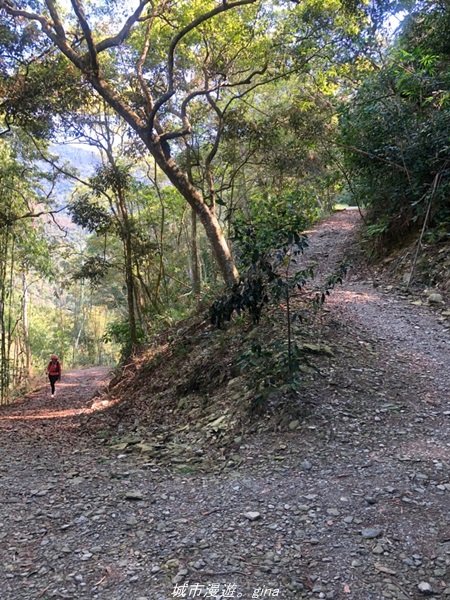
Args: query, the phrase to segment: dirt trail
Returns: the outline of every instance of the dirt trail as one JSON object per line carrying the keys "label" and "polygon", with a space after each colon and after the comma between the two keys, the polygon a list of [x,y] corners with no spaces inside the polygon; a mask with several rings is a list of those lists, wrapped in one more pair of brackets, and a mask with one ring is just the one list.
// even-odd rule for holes
{"label": "dirt trail", "polygon": [[[321,333],[336,350],[317,381],[304,390],[304,400],[314,407],[293,432],[254,435],[241,449],[242,465],[234,471],[217,474],[175,474],[142,457],[105,448],[83,436],[78,439],[80,415],[91,409],[85,372],[67,378],[53,406],[39,391],[26,403],[0,410],[0,480],[2,491],[0,506],[0,600],[49,598],[122,600],[166,600],[172,598],[312,598],[362,600],[441,598],[450,597],[450,417],[449,330],[428,308],[411,305],[408,299],[378,290],[351,271],[347,282],[329,299]],[[358,216],[346,211],[332,217],[313,232],[308,260],[320,263],[323,274],[334,268],[351,244]],[[88,377],[92,383],[105,378],[103,371]]]}
{"label": "dirt trail", "polygon": [[64,372],[60,381],[56,383],[56,391],[55,398],[50,398],[50,388],[49,384],[30,393],[21,401],[9,406],[1,407],[0,416],[0,435],[4,436],[9,432],[14,438],[18,436],[30,439],[35,437],[58,438],[66,439],[71,432],[76,433],[80,426],[80,416],[89,414],[93,409],[92,397],[96,390],[105,385],[109,379],[109,369],[102,367],[88,368]]}

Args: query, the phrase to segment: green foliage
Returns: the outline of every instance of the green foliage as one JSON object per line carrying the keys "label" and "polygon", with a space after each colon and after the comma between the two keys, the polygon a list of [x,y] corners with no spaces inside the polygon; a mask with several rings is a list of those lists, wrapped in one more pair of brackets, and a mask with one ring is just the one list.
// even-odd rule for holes
{"label": "green foliage", "polygon": [[[45,277],[51,279],[53,274],[53,265],[51,251],[51,243],[45,236],[45,232],[42,226],[35,224],[34,227],[23,227],[21,232],[16,234],[16,241],[20,236],[21,245],[20,258],[21,267],[36,273],[39,273],[41,277]],[[17,226],[16,230],[21,229]]]}
{"label": "green foliage", "polygon": [[[121,355],[122,359],[129,357],[132,349],[132,345],[130,329],[130,325],[128,320],[121,321],[114,321],[107,324],[103,337],[103,341],[106,343],[118,344],[121,349]],[[142,328],[138,327],[137,330],[137,341],[140,343],[144,342],[145,336]]]}
{"label": "green foliage", "polygon": [[88,194],[81,194],[72,203],[69,208],[69,211],[72,217],[73,222],[91,232],[95,231],[98,234],[106,232],[111,225],[111,218],[109,212],[105,209],[97,202],[93,201]]}
{"label": "green foliage", "polygon": [[[218,299],[211,308],[211,321],[220,328],[225,322],[230,320],[234,312],[238,314],[248,310],[254,324],[259,322],[264,305],[270,303],[284,303],[286,307],[286,337],[263,345],[256,342],[252,343],[251,348],[240,357],[239,365],[242,371],[252,370],[252,379],[256,382],[256,394],[251,407],[251,412],[259,412],[267,409],[267,400],[275,390],[288,395],[297,392],[300,384],[300,370],[302,353],[292,336],[292,323],[302,317],[291,312],[290,303],[292,292],[297,289],[302,289],[313,275],[312,268],[291,272],[291,260],[303,252],[307,245],[306,237],[294,231],[289,231],[284,224],[283,228],[266,236],[255,236],[253,230],[237,230],[243,232],[241,245],[245,251],[244,255],[252,260],[240,281],[231,292]],[[278,246],[276,250],[271,249],[269,240],[277,240]],[[238,244],[242,238],[237,237]]]}
{"label": "green foliage", "polygon": [[[3,3],[5,21],[0,24],[0,75],[1,113],[7,125],[19,125],[48,140],[56,132],[91,140],[102,155],[102,163],[85,187],[79,188],[69,210],[73,222],[86,230],[82,233],[71,231],[64,242],[54,231],[49,217],[28,222],[21,217],[38,207],[52,208],[52,200],[37,192],[43,176],[28,180],[28,165],[35,164],[36,155],[21,162],[27,185],[18,185],[21,170],[2,159],[0,219],[2,259],[14,276],[8,284],[6,267],[2,275],[4,297],[17,313],[21,300],[16,288],[21,275],[47,279],[35,297],[30,336],[35,358],[55,350],[74,363],[100,359],[99,342],[108,319],[104,340],[129,351],[134,318],[139,321],[138,342],[168,322],[185,315],[194,304],[194,272],[200,271],[204,289],[215,289],[217,274],[205,234],[197,232],[198,252],[193,250],[190,208],[153,162],[141,158],[148,149],[161,167],[158,136],[185,174],[165,162],[162,169],[177,185],[185,175],[232,235],[242,277],[238,285],[213,308],[212,320],[220,327],[236,313],[248,312],[256,324],[268,302],[284,302],[288,309],[286,343],[272,351],[274,382],[293,381],[300,361],[290,330],[289,300],[293,290],[304,285],[311,272],[289,273],[290,260],[307,245],[300,233],[329,208],[343,188],[336,162],[339,157],[332,144],[337,124],[334,110],[337,94],[345,90],[366,55],[365,69],[373,56],[365,49],[391,0],[366,3],[350,0],[280,0],[237,7],[193,26],[204,12],[228,5],[215,0],[186,0],[150,3],[116,48],[117,5],[102,1],[90,7],[94,42],[110,38],[98,55],[98,65],[90,64],[85,27],[83,35],[73,11],[57,5],[65,32],[55,23],[49,40],[36,22],[11,15],[15,1]],[[419,56],[406,47],[400,62],[419,64],[420,74],[415,79],[393,71],[400,94],[410,105],[421,101],[420,90],[440,74],[442,49],[436,48]],[[75,68],[52,42],[57,35],[77,58]],[[427,89],[426,111],[435,102],[444,107],[446,98]],[[34,0],[30,9],[52,20],[45,2]],[[196,215],[206,218],[210,212],[199,202]],[[173,65],[167,65],[169,47],[174,50]],[[114,111],[127,118],[125,128]],[[5,192],[13,180],[15,194]],[[57,259],[58,249],[65,247],[64,257]],[[155,122],[148,116],[158,107]],[[91,85],[100,93],[93,96]]]}
{"label": "green foliage", "polygon": [[[312,270],[299,271],[289,276],[289,264],[284,278],[279,277],[274,281],[272,299],[283,302],[286,309],[286,337],[275,335],[273,339],[261,341],[256,338],[252,340],[250,345],[240,356],[237,364],[244,376],[251,373],[251,378],[254,383],[254,395],[250,408],[250,412],[259,414],[265,412],[269,409],[272,402],[281,398],[285,401],[293,398],[297,401],[301,387],[303,374],[318,370],[308,361],[307,353],[330,354],[331,349],[312,344],[304,344],[299,342],[293,331],[294,324],[303,321],[303,314],[291,312],[291,301],[292,293],[295,288],[302,289],[313,275]],[[316,309],[323,305],[326,299],[337,284],[342,283],[348,268],[347,264],[341,264],[336,272],[327,278],[322,291],[317,292],[313,300],[313,305]]]}
{"label": "green foliage", "polygon": [[267,256],[276,249],[285,247],[294,243],[302,245],[304,241],[299,233],[312,223],[318,217],[319,211],[317,204],[309,201],[309,196],[300,190],[287,191],[277,196],[257,197],[243,210],[235,213],[232,226],[233,234],[239,265],[245,268],[260,261],[264,261]]}
{"label": "green foliage", "polygon": [[[34,307],[31,315],[29,337],[30,335],[30,343],[33,353],[35,368],[38,373],[42,373],[48,361],[50,354],[57,353],[60,358],[68,359],[70,355],[71,340],[70,331],[70,315],[65,311],[61,311],[56,306],[48,306]],[[70,364],[70,360],[66,361]]]}
{"label": "green foliage", "polygon": [[0,140],[0,341],[0,402],[4,401],[14,387],[22,385],[29,375],[32,356],[32,352],[26,314],[31,282],[51,276],[52,270],[51,243],[47,236],[43,223],[34,221],[33,216],[34,212],[43,212],[51,207],[51,199],[39,192],[39,186],[47,181],[38,167],[29,162],[33,153],[28,140],[28,145],[13,131]]}
{"label": "green foliage", "polygon": [[246,311],[250,314],[253,324],[259,323],[263,306],[271,300],[277,300],[291,287],[301,287],[304,283],[305,272],[297,273],[290,278],[288,271],[284,280],[279,271],[289,265],[292,257],[304,251],[307,244],[306,237],[299,233],[304,227],[307,221],[293,202],[283,202],[279,197],[271,205],[269,200],[256,203],[252,206],[254,213],[253,220],[241,214],[234,222],[234,240],[242,271],[240,281],[228,292],[214,302],[210,311],[211,322],[218,327],[223,327],[224,323],[230,321],[234,313],[240,314]]}
{"label": "green foliage", "polygon": [[237,363],[241,373],[245,375],[251,374],[251,378],[254,383],[254,395],[249,408],[251,414],[262,414],[268,410],[271,400],[283,396],[287,398],[297,397],[301,382],[302,368],[305,364],[305,357],[299,345],[295,344],[289,350],[287,340],[279,339],[263,344],[257,341],[252,342],[249,348],[240,355]]}
{"label": "green foliage", "polygon": [[432,206],[430,223],[432,227],[445,221],[450,234],[450,217],[448,203],[450,188],[450,66],[447,49],[450,19],[448,7],[435,5],[430,9],[424,8],[408,17],[394,48],[390,51],[385,64],[365,81],[353,102],[342,109],[341,122],[341,142],[346,148],[346,159],[352,181],[352,189],[357,201],[369,207],[372,224],[369,236],[381,235],[386,241],[396,241],[411,229],[419,227],[423,222],[430,202]]}
{"label": "green foliage", "polygon": [[125,165],[109,164],[104,166],[98,167],[94,176],[90,178],[90,184],[98,197],[106,193],[111,189],[115,194],[119,194],[130,187],[131,181],[130,165]]}
{"label": "green foliage", "polygon": [[211,322],[215,327],[222,328],[226,322],[230,321],[234,313],[240,315],[243,311],[248,311],[254,324],[259,322],[262,310],[265,304],[270,300],[267,291],[267,281],[270,276],[258,263],[251,271],[246,273],[239,282],[232,287],[231,291],[218,298],[213,304],[210,309],[210,316]]}
{"label": "green foliage", "polygon": [[95,285],[99,285],[107,273],[111,265],[105,261],[104,257],[98,256],[92,256],[86,258],[81,266],[78,270],[75,270],[72,276],[74,280],[89,280]]}
{"label": "green foliage", "polygon": [[[0,114],[9,123],[23,128],[41,138],[49,139],[57,126],[59,118],[72,111],[77,111],[88,101],[89,89],[77,70],[68,60],[61,56],[57,57],[51,54],[47,55],[41,45],[38,51],[45,56],[39,60],[31,61],[25,66],[14,72],[10,68],[1,83],[2,99]],[[26,49],[22,47],[22,51],[30,60],[30,54],[37,48]],[[28,30],[35,29],[31,23]],[[36,39],[31,40],[34,44]]]}

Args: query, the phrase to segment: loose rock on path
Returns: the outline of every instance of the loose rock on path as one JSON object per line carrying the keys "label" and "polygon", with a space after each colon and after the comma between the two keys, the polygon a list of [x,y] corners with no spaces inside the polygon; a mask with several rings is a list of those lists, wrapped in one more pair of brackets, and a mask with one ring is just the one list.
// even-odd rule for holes
{"label": "loose rock on path", "polygon": [[[305,400],[313,402],[314,410],[292,430],[275,434],[261,433],[243,441],[241,467],[218,474],[177,474],[138,455],[109,450],[81,433],[80,424],[96,406],[90,398],[95,388],[103,385],[108,375],[104,369],[78,371],[65,375],[52,402],[47,389],[37,391],[23,402],[0,410],[0,556],[3,568],[0,574],[0,600],[61,598],[119,600],[164,600],[172,598],[311,598],[369,600],[450,597],[450,420],[449,327],[430,309],[376,287],[351,272],[347,282],[330,297],[321,333],[332,343],[335,353],[322,377],[305,391]],[[344,256],[358,221],[356,213],[344,212],[332,217],[312,233],[310,256],[330,269]]]}

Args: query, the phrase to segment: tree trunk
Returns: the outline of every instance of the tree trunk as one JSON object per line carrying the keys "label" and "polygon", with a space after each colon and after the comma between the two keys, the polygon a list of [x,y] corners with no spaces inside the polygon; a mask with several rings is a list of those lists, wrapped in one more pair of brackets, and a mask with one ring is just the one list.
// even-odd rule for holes
{"label": "tree trunk", "polygon": [[[137,22],[144,8],[145,3],[129,18],[119,34],[95,44],[93,35],[85,16],[78,11],[76,21],[83,31],[85,41],[87,41],[88,52],[84,55],[84,43],[81,49],[72,45],[68,38],[54,1],[48,3],[50,14],[41,15],[18,9],[14,2],[0,0],[1,7],[7,14],[30,22],[39,21],[44,33],[59,50],[83,73],[87,80],[112,109],[125,120],[139,136],[158,164],[171,182],[187,201],[196,213],[204,227],[220,270],[227,285],[231,286],[238,281],[239,276],[229,248],[215,213],[205,202],[200,191],[190,184],[187,176],[169,156],[163,152],[159,138],[153,134],[154,120],[149,123],[144,115],[144,111],[135,110],[127,101],[126,96],[122,96],[102,75],[98,58],[100,53],[109,48],[117,48],[130,34],[131,27]],[[225,2],[203,15],[198,22],[194,19],[186,29],[179,29],[172,41],[169,51],[169,97],[175,93],[173,86],[173,56],[176,45],[190,29],[195,30],[197,26],[220,13],[241,5],[252,4],[257,0],[241,0],[233,4]],[[73,1],[73,6],[79,5]]]}
{"label": "tree trunk", "polygon": [[[130,335],[130,342],[133,348],[137,346],[137,331],[135,307],[135,302],[134,285],[132,263],[132,254],[131,241],[129,231],[125,231],[124,249],[125,251],[125,274],[127,293],[127,299],[129,319]],[[124,227],[128,229],[128,223],[126,223]]]}
{"label": "tree trunk", "polygon": [[198,242],[197,231],[197,216],[195,211],[191,208],[191,256],[192,286],[194,295],[197,297],[200,295],[201,287],[200,267],[199,262]]}
{"label": "tree trunk", "polygon": [[31,374],[31,350],[29,334],[29,320],[28,316],[29,296],[28,288],[25,269],[24,269],[22,273],[22,318],[23,336],[23,340],[25,356],[25,376],[27,380]]}
{"label": "tree trunk", "polygon": [[139,136],[155,160],[157,164],[195,212],[203,225],[221,274],[227,286],[231,287],[239,281],[239,275],[230,250],[215,212],[214,208],[209,208],[199,190],[190,182],[187,174],[183,172],[174,160],[164,152],[160,142],[154,140],[152,132],[148,130],[145,123],[134,111],[124,104],[118,94],[97,74],[84,70],[80,61],[74,62],[85,74],[93,87],[113,110],[122,117]]}
{"label": "tree trunk", "polygon": [[155,159],[158,165],[166,175],[171,182],[187,201],[203,225],[207,236],[211,244],[213,252],[222,275],[227,286],[232,287],[239,279],[239,274],[236,267],[228,245],[215,212],[213,208],[209,208],[205,202],[201,194],[189,181],[185,173],[183,173],[173,159],[165,157],[160,144],[154,144],[143,136],[142,138],[145,142],[147,147]]}
{"label": "tree trunk", "polygon": [[203,225],[221,274],[227,286],[231,287],[239,281],[239,275],[230,250],[215,212],[214,208],[209,208],[199,190],[190,182],[187,174],[183,172],[174,160],[164,152],[160,142],[154,140],[153,136],[137,114],[124,104],[118,95],[110,88],[106,82],[97,75],[83,71],[92,85],[109,106],[121,116],[140,137],[158,165],[174,186],[186,200],[198,217]]}
{"label": "tree trunk", "polygon": [[[5,302],[6,298],[5,289],[6,285],[4,269],[1,269],[0,308],[0,404],[4,403],[7,394],[8,382],[8,365],[6,353],[6,334],[5,311]],[[1,264],[4,261],[0,261]]]}
{"label": "tree trunk", "polygon": [[[137,306],[136,302],[135,285],[133,270],[133,254],[131,228],[126,198],[126,190],[120,183],[115,186],[114,193],[116,201],[116,208],[117,212],[113,209],[119,224],[124,251],[125,273],[125,280],[127,292],[127,300],[129,327],[131,350],[133,351],[137,345],[138,341],[136,317]],[[113,168],[116,175],[119,171],[114,157],[113,148],[109,137],[107,145],[105,149],[109,165]]]}
{"label": "tree trunk", "polygon": [[[191,207],[191,237],[190,241],[191,247],[191,280],[193,292],[196,299],[200,295],[201,287],[201,276],[199,260],[197,225],[197,215],[194,209]],[[192,168],[192,160],[191,147],[186,143],[187,176],[190,184],[194,184]]]}

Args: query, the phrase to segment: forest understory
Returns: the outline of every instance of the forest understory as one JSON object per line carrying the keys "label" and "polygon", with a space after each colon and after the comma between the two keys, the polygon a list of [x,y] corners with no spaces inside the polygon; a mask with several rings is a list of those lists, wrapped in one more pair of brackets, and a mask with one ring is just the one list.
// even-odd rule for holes
{"label": "forest understory", "polygon": [[[175,597],[254,598],[264,597],[375,600],[450,596],[450,518],[449,514],[450,418],[450,357],[448,307],[428,304],[424,293],[407,294],[354,260],[345,282],[334,290],[321,313],[299,328],[306,357],[302,387],[295,399],[274,398],[270,415],[248,419],[252,382],[232,371],[232,358],[254,329],[241,330],[226,345],[201,316],[153,349],[153,368],[143,354],[108,390],[106,369],[87,369],[65,373],[53,401],[46,387],[35,391],[18,403],[0,409],[2,501],[0,505],[1,599],[6,600],[42,598],[164,600]],[[355,210],[333,215],[311,232],[309,250],[301,260],[321,263],[314,287],[346,256],[358,256],[357,235],[359,216]],[[283,323],[283,305],[267,326],[264,318],[256,330],[269,337],[276,322]],[[202,344],[194,353],[187,340]]]}

